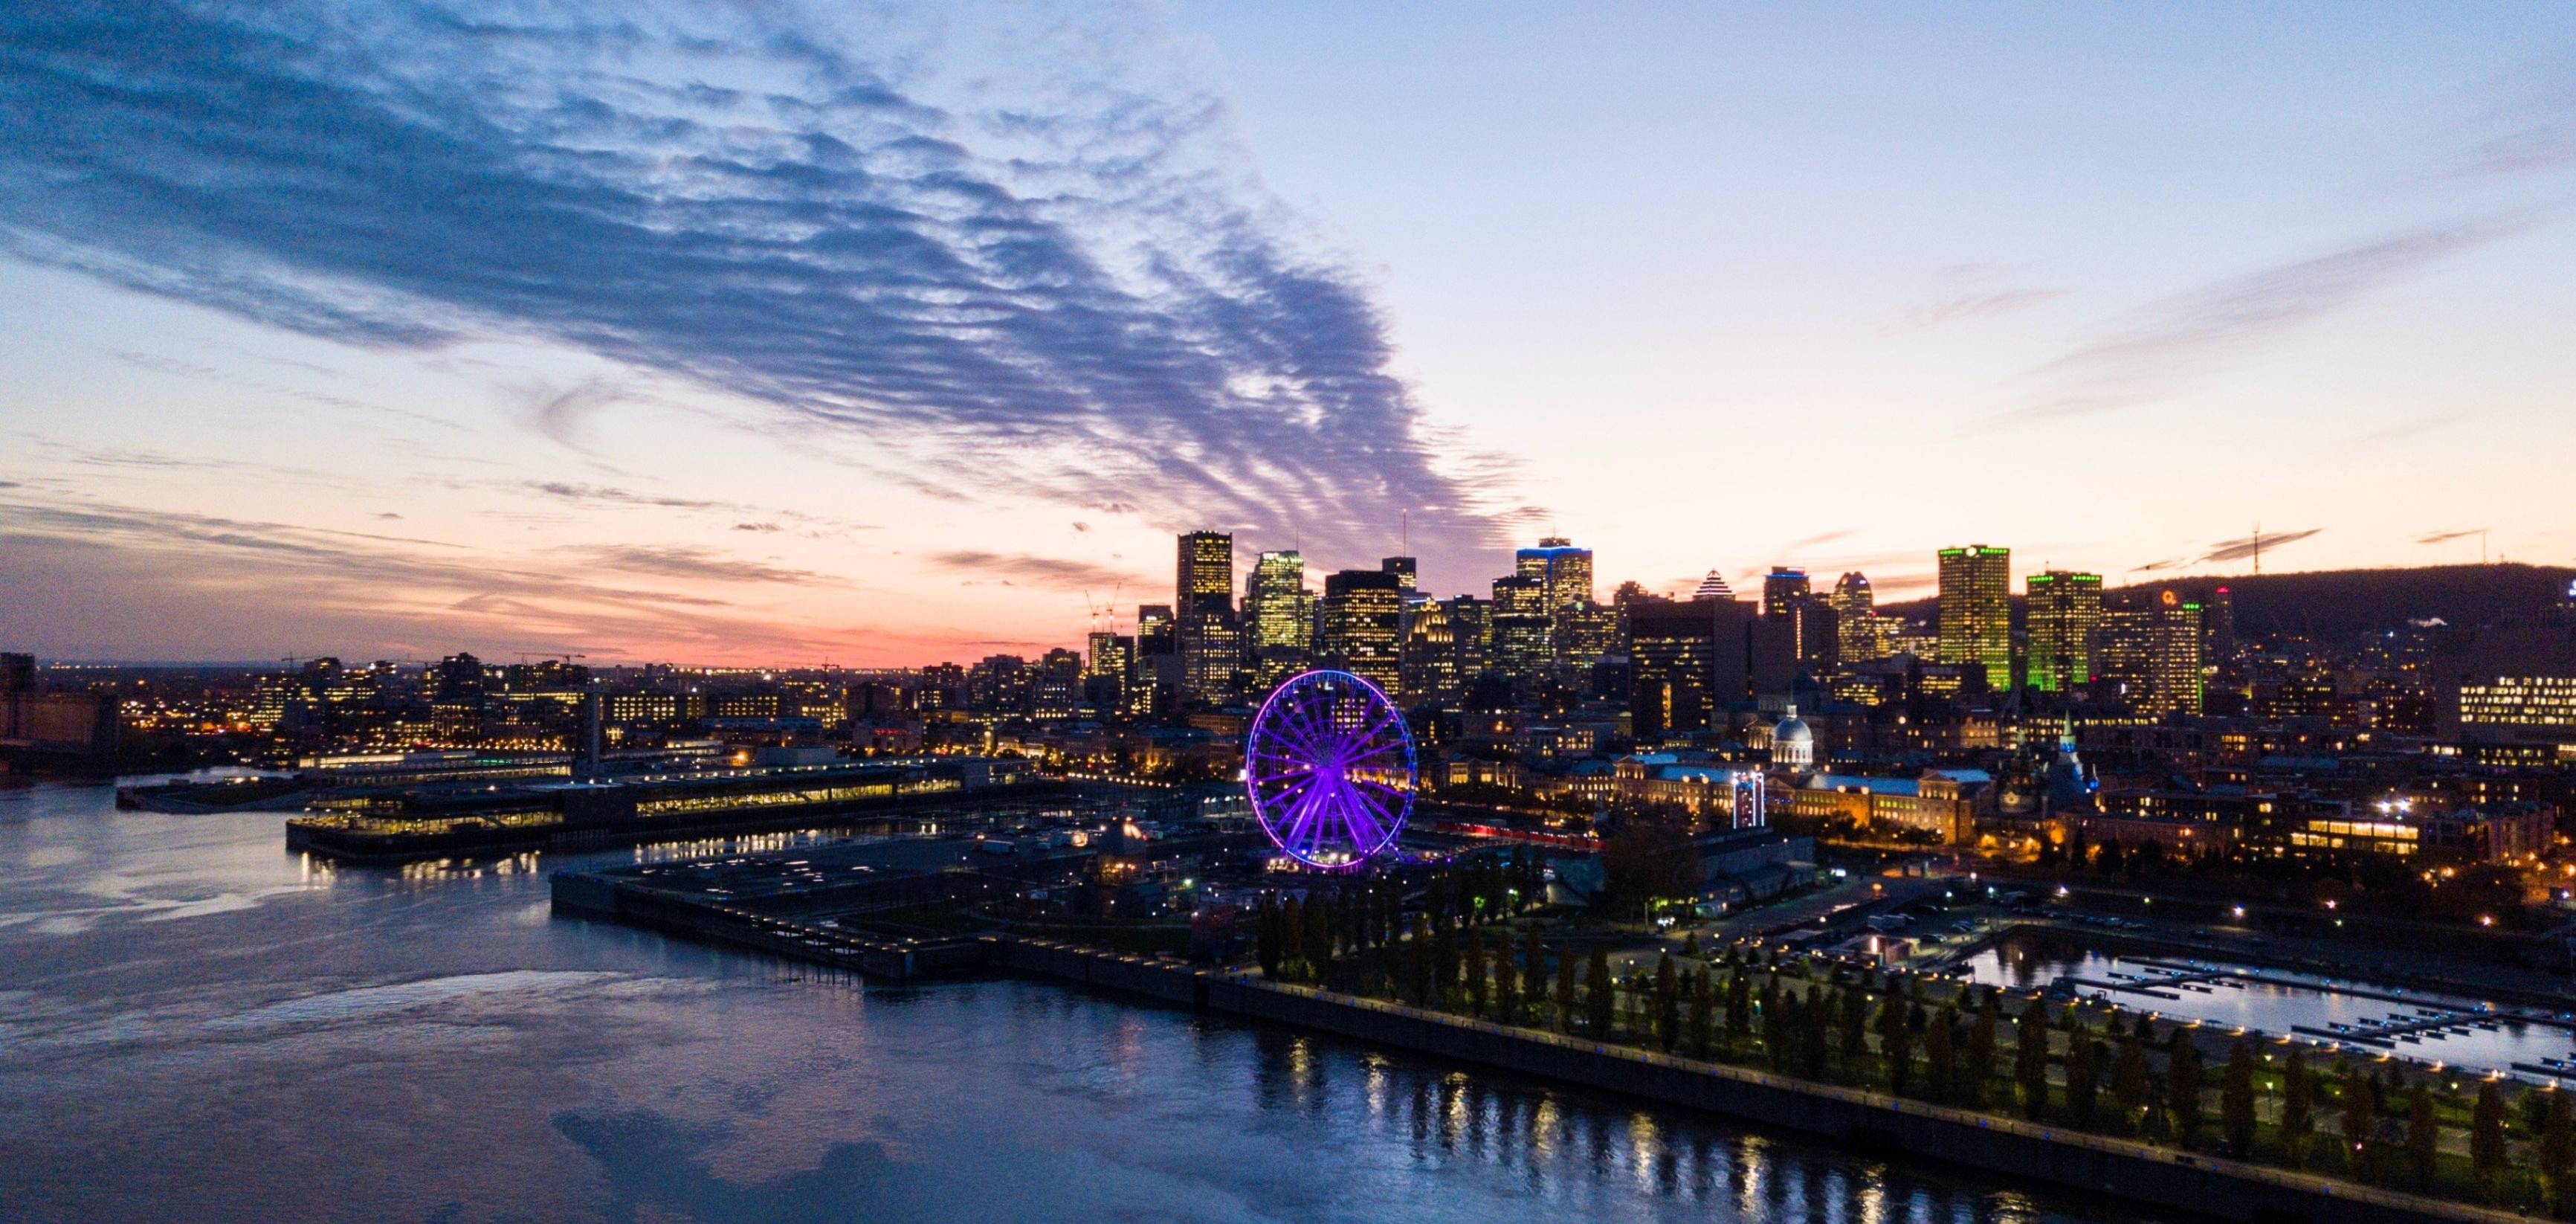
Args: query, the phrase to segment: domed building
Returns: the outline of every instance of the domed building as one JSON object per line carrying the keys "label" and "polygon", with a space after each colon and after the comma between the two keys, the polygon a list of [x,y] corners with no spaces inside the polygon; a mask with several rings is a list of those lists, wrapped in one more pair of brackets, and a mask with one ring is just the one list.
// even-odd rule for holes
{"label": "domed building", "polygon": [[1814,769],[1816,741],[1813,729],[1797,715],[1795,704],[1786,706],[1782,719],[1771,729],[1769,758],[1772,768],[1804,773]]}

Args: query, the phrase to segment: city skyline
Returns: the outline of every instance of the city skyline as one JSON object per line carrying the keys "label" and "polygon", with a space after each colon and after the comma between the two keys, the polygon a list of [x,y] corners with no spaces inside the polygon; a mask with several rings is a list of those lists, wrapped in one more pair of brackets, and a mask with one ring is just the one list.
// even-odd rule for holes
{"label": "city skyline", "polygon": [[2555,462],[2576,446],[2576,5],[1974,6],[1141,0],[32,0],[0,5],[0,1092],[0,1214],[56,1221],[1178,1221],[1955,1220],[1965,1224],[2576,1219],[2576,523]]}
{"label": "city skyline", "polygon": [[[15,643],[58,658],[185,659],[571,651],[716,663],[899,664],[1082,644],[1092,605],[1151,603],[1173,533],[1231,529],[1242,554],[1297,549],[1318,575],[1414,554],[1425,591],[1482,593],[1519,547],[1558,534],[1602,550],[1601,580],[1681,594],[1714,568],[1747,590],[1775,563],[1866,574],[1884,603],[1929,595],[1937,547],[1993,539],[2019,568],[2099,571],[2108,586],[2245,568],[2258,525],[2281,570],[2571,558],[2547,472],[2496,457],[2570,448],[2566,203],[2576,15],[2533,9],[2473,25],[2386,6],[2323,30],[2284,14],[1996,16],[1976,25],[1646,6],[1599,28],[1544,9],[1481,24],[1451,13],[984,10],[981,21],[666,5],[616,25],[568,7],[480,25],[389,6],[310,23],[169,6],[101,16],[40,8],[10,14],[0,188],[0,348],[14,371],[0,471],[0,565],[13,575]],[[1720,472],[1761,514],[1691,513]],[[255,122],[223,101],[235,87],[302,99]],[[154,72],[166,112],[98,86]],[[321,158],[270,156],[322,133],[362,133]]]}
{"label": "city skyline", "polygon": [[[830,667],[859,671],[904,671],[998,655],[1037,654],[1060,650],[1087,654],[1105,633],[1132,638],[1153,630],[1159,618],[1166,633],[1189,618],[1174,618],[1178,581],[1163,577],[1164,587],[1121,583],[1110,590],[1124,599],[1105,603],[1096,589],[1081,593],[1082,605],[1063,618],[1062,633],[1023,640],[968,641],[962,649],[913,657],[867,659],[656,655],[628,650],[618,641],[482,644],[455,638],[432,644],[423,655],[306,641],[284,656],[212,653],[189,656],[122,656],[49,651],[36,642],[38,655],[66,664],[239,664],[320,658],[433,660],[451,654],[487,655],[494,660],[584,658],[606,667],[666,664],[735,672]],[[1225,632],[1240,638],[1225,645],[1226,657],[1249,656],[1259,648],[1256,579],[1262,565],[1281,558],[1303,570],[1302,609],[1276,624],[1300,624],[1314,630],[1331,578],[1390,574],[1386,566],[1406,558],[1388,557],[1375,564],[1324,566],[1294,550],[1253,549],[1236,542],[1231,549],[1244,559],[1234,564]],[[1924,631],[1927,642],[1939,636],[1940,590],[1936,573],[1895,588],[1894,597],[1875,600],[1879,607],[1912,608],[1905,616],[1882,617],[1878,633],[1912,622]],[[1786,561],[1750,567],[1736,577],[1738,589],[1715,596],[1742,604],[1746,615],[1795,621],[1798,608],[1768,606],[1763,581],[1785,573],[1804,579],[1805,572]],[[1422,603],[1406,602],[1408,611],[1466,600],[1486,606],[1488,616],[1505,607],[1515,582],[1537,582],[1507,564],[1503,572],[1457,592],[1423,588]],[[2078,571],[2072,577],[2098,579],[2102,593],[2155,592],[2183,579],[2257,578],[2263,575],[2247,568],[2131,575],[2126,583]],[[2004,605],[2017,607],[2026,599],[2028,583],[2071,576],[2069,565],[2013,559],[2009,547],[1973,545],[2010,559]],[[1682,603],[1708,598],[1710,574],[1637,588],[1658,600]],[[1635,579],[1602,577],[1589,606],[1608,610],[1615,591]],[[1831,591],[1800,592],[1799,604],[1819,608],[1832,604]],[[1861,571],[1846,571],[1840,579],[1860,578],[1864,594],[1874,594],[1875,578]],[[1192,539],[1228,534],[1201,530],[1176,536],[1185,551]],[[2341,571],[2270,570],[2277,577]],[[2009,650],[2017,659],[2021,641],[2014,637]],[[1926,550],[1936,559],[1956,548]],[[1589,557],[1594,550],[1580,541],[1575,547]],[[1564,537],[1545,537],[1551,545],[1566,545]],[[1284,590],[1284,578],[1273,578],[1273,589]],[[1199,572],[1203,584],[1213,571],[1203,566]],[[1523,553],[1552,551],[1529,546]],[[1997,663],[1997,676],[2010,669]]]}

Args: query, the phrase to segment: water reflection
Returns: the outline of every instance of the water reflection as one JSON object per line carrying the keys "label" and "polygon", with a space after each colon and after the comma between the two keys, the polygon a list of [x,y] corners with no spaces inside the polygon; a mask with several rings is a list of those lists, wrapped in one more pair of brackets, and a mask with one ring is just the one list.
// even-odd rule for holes
{"label": "water reflection", "polygon": [[1443,1187],[1461,1172],[1484,1182],[1487,1171],[1507,1174],[1520,1202],[1509,1210],[1487,1214],[1433,1203],[1395,1204],[1357,1219],[1527,1219],[1616,1218],[1821,1222],[1956,1221],[1962,1224],[2128,1217],[2100,1205],[2070,1216],[2064,1204],[2017,1190],[2002,1190],[1948,1170],[1859,1159],[1832,1148],[1745,1132],[1708,1118],[1637,1107],[1619,1100],[1503,1075],[1441,1067],[1395,1055],[1355,1052],[1330,1042],[1254,1032],[1255,1098],[1315,1120],[1313,1159],[1339,1171],[1352,1167],[1339,1158],[1394,1144],[1416,1168],[1441,1174]]}
{"label": "water reflection", "polygon": [[[275,815],[115,813],[106,788],[19,788],[0,798],[0,914],[88,913],[77,924],[0,926],[0,1202],[39,1219],[67,1221],[622,1220],[923,1222],[1168,1220],[1391,1221],[2132,1221],[2121,1205],[2024,1194],[2009,1181],[1939,1167],[1879,1164],[1823,1145],[1428,1059],[1017,981],[865,988],[846,975],[707,949],[612,925],[546,918],[544,873],[517,862],[438,872],[322,870],[282,851]],[[257,901],[163,918],[193,900],[228,894]]]}

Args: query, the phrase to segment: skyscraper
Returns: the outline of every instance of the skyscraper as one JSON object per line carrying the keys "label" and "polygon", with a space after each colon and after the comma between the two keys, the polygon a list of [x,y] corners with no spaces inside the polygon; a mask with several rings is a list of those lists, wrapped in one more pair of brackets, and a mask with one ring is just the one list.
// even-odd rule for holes
{"label": "skyscraper", "polygon": [[1399,629],[1401,610],[1401,590],[1396,576],[1381,570],[1343,570],[1328,576],[1320,605],[1321,637],[1325,661],[1374,682],[1393,696],[1402,692]]}
{"label": "skyscraper", "polygon": [[1095,630],[1089,632],[1083,675],[1086,679],[1103,676],[1124,677],[1130,665],[1134,639],[1123,637],[1111,630]]}
{"label": "skyscraper", "polygon": [[1204,611],[1182,622],[1179,640],[1182,695],[1191,701],[1220,706],[1238,696],[1238,679],[1245,657],[1242,631],[1230,615]]}
{"label": "skyscraper", "polygon": [[1437,601],[1426,601],[1412,611],[1402,647],[1400,671],[1404,691],[1417,697],[1443,699],[1455,696],[1463,673],[1460,669],[1461,653],[1446,606]]}
{"label": "skyscraper", "polygon": [[1938,657],[1940,662],[1980,666],[1986,670],[1989,687],[2000,694],[2011,689],[2013,668],[2009,598],[2010,550],[1973,544],[1938,551]]}
{"label": "skyscraper", "polygon": [[1417,588],[1417,559],[1410,556],[1383,557],[1381,564],[1381,571],[1397,576],[1400,592],[1410,601]]}
{"label": "skyscraper", "polygon": [[1768,647],[1756,653],[1775,653],[1791,668],[1819,668],[1829,664],[1837,657],[1838,645],[1829,604],[1814,597],[1808,575],[1801,568],[1775,567],[1764,579],[1762,616],[1776,622],[1767,626],[1762,638]]}
{"label": "skyscraper", "polygon": [[1175,613],[1185,623],[1194,613],[1212,611],[1230,615],[1233,610],[1232,536],[1226,533],[1199,531],[1179,535]]}
{"label": "skyscraper", "polygon": [[1105,630],[1095,630],[1089,636],[1082,680],[1085,703],[1097,716],[1107,717],[1130,712],[1128,690],[1137,667],[1135,638]]}
{"label": "skyscraper", "polygon": [[1775,616],[1786,614],[1811,594],[1811,585],[1808,575],[1800,568],[1776,567],[1764,578],[1762,615]]}
{"label": "skyscraper", "polygon": [[1518,549],[1515,559],[1515,576],[1538,579],[1543,593],[1542,611],[1550,613],[1568,604],[1591,601],[1594,597],[1593,554],[1590,549],[1575,546],[1565,537],[1544,537],[1537,547]]}
{"label": "skyscraper", "polygon": [[1705,730],[1747,691],[1749,677],[1748,632],[1753,622],[1751,605],[1731,599],[1708,598],[1684,602],[1640,602],[1630,605],[1630,707],[1632,735],[1641,745]]}
{"label": "skyscraper", "polygon": [[2102,580],[2099,574],[2052,570],[2026,578],[2026,615],[2028,631],[2027,684],[2035,691],[2063,693],[2090,682],[2093,674],[2093,644],[2103,618]]}
{"label": "skyscraper", "polygon": [[2129,704],[2138,711],[2159,717],[2175,713],[2196,714],[2202,711],[2203,683],[2201,668],[2202,625],[2200,604],[2184,601],[2176,591],[2167,588],[2146,607],[2105,612],[2096,674],[2118,685]]}
{"label": "skyscraper", "polygon": [[1611,650],[1617,636],[1618,614],[1615,608],[1586,601],[1579,601],[1560,606],[1554,613],[1550,629],[1550,646],[1555,663],[1562,668],[1580,671],[1592,668]]}
{"label": "skyscraper", "polygon": [[1137,608],[1137,651],[1140,657],[1177,654],[1173,610],[1170,606],[1146,604]]}
{"label": "skyscraper", "polygon": [[1836,618],[1839,660],[1846,665],[1875,660],[1886,654],[1874,605],[1874,593],[1868,579],[1860,572],[1846,572],[1837,582],[1829,599]]}
{"label": "skyscraper", "polygon": [[1305,587],[1302,555],[1296,551],[1267,551],[1260,553],[1246,585],[1245,611],[1251,632],[1249,645],[1255,653],[1272,648],[1308,649],[1313,621],[1312,595]]}
{"label": "skyscraper", "polygon": [[1476,674],[1491,666],[1493,635],[1493,605],[1490,600],[1462,594],[1440,602],[1457,655],[1456,668],[1459,683],[1463,685]]}
{"label": "skyscraper", "polygon": [[1178,536],[1175,633],[1180,662],[1180,690],[1185,699],[1218,705],[1231,699],[1244,654],[1243,639],[1233,602],[1232,537],[1226,533],[1199,531]]}
{"label": "skyscraper", "polygon": [[1543,671],[1552,658],[1551,635],[1554,619],[1547,603],[1546,579],[1536,574],[1522,572],[1493,581],[1493,667],[1515,678],[1531,678]]}
{"label": "skyscraper", "polygon": [[1610,649],[1625,654],[1630,638],[1631,609],[1640,604],[1672,602],[1669,598],[1649,590],[1633,579],[1621,583],[1613,595],[1612,606],[1614,611],[1615,627]]}

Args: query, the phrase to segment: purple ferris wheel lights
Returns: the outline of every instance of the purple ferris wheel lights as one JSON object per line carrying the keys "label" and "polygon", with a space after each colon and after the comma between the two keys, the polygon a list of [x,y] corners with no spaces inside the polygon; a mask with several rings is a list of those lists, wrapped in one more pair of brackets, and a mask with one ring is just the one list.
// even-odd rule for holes
{"label": "purple ferris wheel lights", "polygon": [[1416,759],[1411,736],[1400,711],[1384,692],[1364,678],[1345,671],[1313,670],[1293,677],[1272,693],[1253,720],[1245,748],[1245,781],[1252,807],[1268,839],[1297,861],[1320,869],[1349,869],[1388,848],[1404,825],[1414,798]]}

